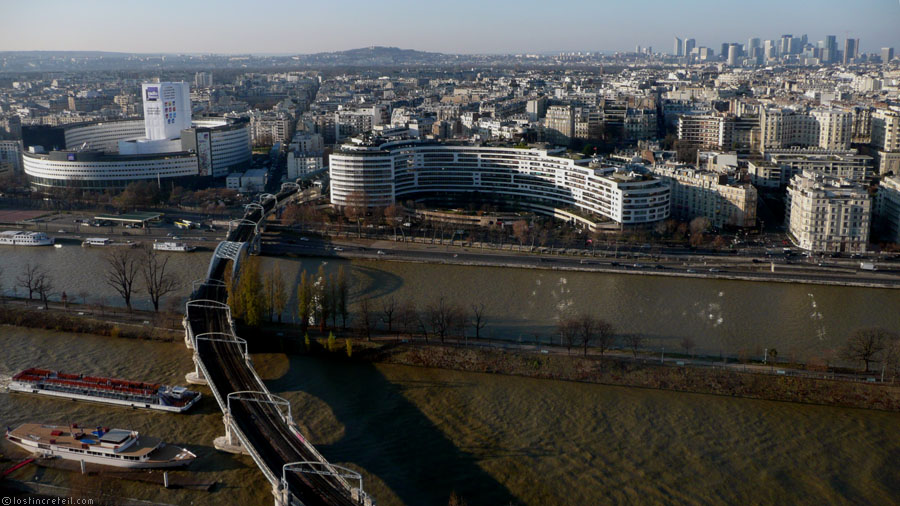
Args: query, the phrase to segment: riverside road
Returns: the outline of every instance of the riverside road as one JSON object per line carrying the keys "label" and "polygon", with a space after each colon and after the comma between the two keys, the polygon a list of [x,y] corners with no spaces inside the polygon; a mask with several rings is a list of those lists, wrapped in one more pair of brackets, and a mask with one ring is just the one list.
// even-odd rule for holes
{"label": "riverside road", "polygon": [[881,261],[878,271],[859,270],[860,261],[853,259],[828,259],[827,264],[822,265],[797,259],[788,264],[784,258],[773,259],[753,256],[728,256],[662,253],[658,254],[599,250],[568,250],[552,254],[527,252],[527,247],[508,246],[502,250],[468,246],[383,240],[351,239],[328,240],[312,236],[305,236],[297,239],[270,232],[263,239],[264,253],[272,255],[289,255],[386,260],[412,262],[604,272],[702,278],[708,278],[890,288],[900,288],[900,263]]}

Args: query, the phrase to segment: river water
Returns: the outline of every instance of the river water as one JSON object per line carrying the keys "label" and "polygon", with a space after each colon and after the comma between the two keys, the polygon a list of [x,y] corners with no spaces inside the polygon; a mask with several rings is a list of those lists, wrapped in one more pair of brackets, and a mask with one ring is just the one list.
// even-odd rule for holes
{"label": "river water", "polygon": [[[706,503],[895,504],[900,496],[900,414],[449,371],[401,366],[363,364],[275,354],[256,354],[253,362],[271,390],[289,400],[301,428],[329,460],[363,472],[365,488],[383,505],[444,505],[453,491],[473,506],[503,504]],[[200,456],[188,472],[195,480],[219,482],[212,492],[169,490],[146,484],[120,481],[104,484],[109,493],[170,504],[272,504],[268,486],[249,458],[219,453],[212,448],[213,437],[223,434],[222,416],[206,388],[199,387],[206,396],[192,413],[182,415],[141,411],[0,392],[0,424],[13,425],[27,421],[93,424],[136,429],[190,449]],[[0,327],[0,376],[7,377],[26,367],[35,366],[180,384],[191,367],[190,354],[181,343],[164,343]],[[63,486],[86,482],[76,473],[46,470],[39,479]],[[33,480],[35,467],[15,472],[14,479]],[[11,454],[13,448],[4,442],[0,451]]]}
{"label": "river water", "polygon": [[[761,356],[765,348],[776,348],[782,358],[800,360],[835,352],[854,329],[875,326],[900,329],[900,290],[882,289],[597,273],[405,263],[382,261],[263,257],[263,268],[270,269],[277,265],[292,287],[297,285],[300,270],[315,272],[323,262],[328,272],[335,272],[341,264],[352,273],[352,298],[373,297],[377,308],[390,297],[413,300],[421,307],[442,295],[467,309],[474,303],[485,303],[489,322],[483,333],[490,337],[528,341],[550,339],[561,315],[588,312],[611,321],[620,334],[641,333],[651,348],[682,352],[681,343],[687,336],[696,343],[696,351],[714,354]],[[68,245],[63,248],[0,248],[0,264],[3,268],[2,289],[10,294],[15,278],[27,262],[40,264],[50,271],[59,292],[66,291],[71,300],[104,300],[106,304],[121,305],[113,289],[104,282],[105,270],[101,248],[84,248]],[[187,297],[192,281],[205,276],[210,252],[172,253],[169,266],[183,282],[183,289],[168,299],[177,303]],[[135,307],[151,308],[145,293],[137,293]],[[296,306],[293,296],[289,308]]]}

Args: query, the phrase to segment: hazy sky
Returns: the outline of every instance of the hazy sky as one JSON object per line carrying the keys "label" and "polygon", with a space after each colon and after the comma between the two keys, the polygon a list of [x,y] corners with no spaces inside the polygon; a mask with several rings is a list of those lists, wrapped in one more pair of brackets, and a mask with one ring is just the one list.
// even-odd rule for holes
{"label": "hazy sky", "polygon": [[184,0],[0,0],[0,50],[98,50],[132,52],[310,53],[379,45],[452,53],[505,53],[592,50],[631,50],[638,44],[671,53],[674,35],[696,38],[698,46],[705,45],[717,50],[722,41],[746,43],[749,36],[774,39],[785,33],[807,34],[814,43],[828,34],[836,35],[842,49],[845,36],[861,38],[861,51],[870,53],[884,46],[900,47],[900,2],[896,0],[523,0],[414,0],[292,1],[232,0],[210,1]]}

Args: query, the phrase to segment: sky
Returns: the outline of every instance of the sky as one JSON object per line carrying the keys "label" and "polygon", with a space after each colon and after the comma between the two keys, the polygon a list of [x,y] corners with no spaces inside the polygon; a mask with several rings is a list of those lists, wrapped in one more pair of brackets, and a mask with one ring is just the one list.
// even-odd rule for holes
{"label": "sky", "polygon": [[877,52],[882,46],[900,47],[900,0],[887,0],[501,0],[326,0],[242,0],[149,0],[0,0],[0,19],[5,19],[0,35],[0,50],[90,50],[149,53],[297,54],[336,51],[376,45],[449,53],[550,53],[562,51],[603,51],[632,50],[638,45],[669,53],[673,50],[673,37],[694,38],[698,45],[718,49],[722,42],[746,43],[748,38],[777,39],[783,34],[808,35],[813,44],[828,34],[836,35],[842,49],[845,37],[859,38],[861,52]]}

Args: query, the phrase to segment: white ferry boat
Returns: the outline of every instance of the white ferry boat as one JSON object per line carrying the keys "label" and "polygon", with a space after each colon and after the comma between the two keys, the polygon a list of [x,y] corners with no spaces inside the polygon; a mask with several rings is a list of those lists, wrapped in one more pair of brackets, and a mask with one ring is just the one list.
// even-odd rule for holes
{"label": "white ferry boat", "polygon": [[165,251],[184,252],[189,252],[193,251],[197,248],[182,242],[170,242],[153,242],[153,250]]}
{"label": "white ferry boat", "polygon": [[45,233],[41,232],[15,231],[4,231],[0,233],[0,245],[33,246],[49,246],[54,244],[54,239],[50,237]]}
{"label": "white ferry boat", "polygon": [[107,238],[98,238],[87,238],[82,242],[82,246],[107,246],[112,244],[111,240]]}
{"label": "white ferry boat", "polygon": [[61,397],[75,401],[79,400],[172,412],[184,412],[191,408],[201,397],[200,393],[178,386],[172,386],[113,378],[88,376],[34,368],[29,368],[13,376],[7,387],[11,391]]}
{"label": "white ferry boat", "polygon": [[110,466],[130,468],[163,468],[189,465],[197,456],[186,449],[167,445],[159,439],[140,435],[135,431],[98,427],[90,432],[76,426],[57,426],[32,423],[25,423],[14,429],[7,428],[6,439],[18,446],[35,454]]}

